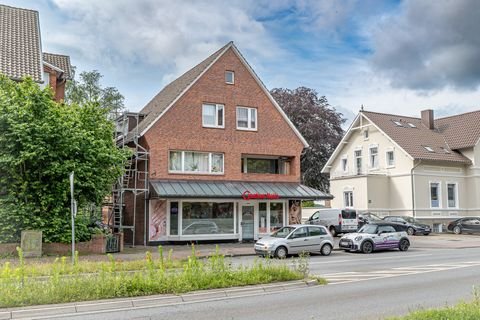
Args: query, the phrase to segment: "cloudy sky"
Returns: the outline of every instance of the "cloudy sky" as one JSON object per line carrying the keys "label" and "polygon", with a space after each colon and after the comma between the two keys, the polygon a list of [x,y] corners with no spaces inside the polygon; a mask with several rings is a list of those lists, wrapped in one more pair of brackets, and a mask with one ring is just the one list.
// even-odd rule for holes
{"label": "cloudy sky", "polygon": [[138,111],[164,86],[232,39],[269,89],[276,87],[292,88],[307,86],[326,96],[331,104],[351,119],[363,103],[367,110],[418,116],[421,109],[434,108],[437,116],[441,116],[478,109],[480,74],[480,38],[477,33],[480,28],[480,0],[414,0],[398,1],[376,0],[301,0],[297,1],[271,0],[170,0],[0,0],[4,4],[38,10],[40,14],[41,31],[44,51],[70,55],[72,63],[80,71],[98,69],[104,76],[103,85],[117,87],[126,99],[126,107],[131,111]]}

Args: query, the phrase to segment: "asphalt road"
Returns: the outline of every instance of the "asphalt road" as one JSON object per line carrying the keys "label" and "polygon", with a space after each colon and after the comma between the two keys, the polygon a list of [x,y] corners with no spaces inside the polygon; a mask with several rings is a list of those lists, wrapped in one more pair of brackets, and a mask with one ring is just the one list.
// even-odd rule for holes
{"label": "asphalt road", "polygon": [[[329,284],[325,286],[315,286],[276,293],[197,302],[150,308],[103,312],[96,314],[83,314],[76,316],[69,315],[67,319],[134,319],[138,320],[153,319],[262,319],[337,319],[382,319],[389,316],[404,314],[413,309],[443,306],[472,298],[473,286],[480,286],[480,248],[452,249],[412,249],[406,252],[393,251],[374,253],[369,255],[339,252],[334,252],[330,257],[312,256],[309,264],[311,273],[328,278]],[[255,257],[239,257],[231,259],[234,264],[250,264]]]}

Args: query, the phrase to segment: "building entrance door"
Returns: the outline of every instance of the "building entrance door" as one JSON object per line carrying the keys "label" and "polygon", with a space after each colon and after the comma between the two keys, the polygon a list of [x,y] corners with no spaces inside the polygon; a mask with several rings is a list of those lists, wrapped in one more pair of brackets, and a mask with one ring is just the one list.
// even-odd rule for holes
{"label": "building entrance door", "polygon": [[241,223],[242,241],[250,241],[254,240],[254,221],[255,205],[253,204],[241,204],[240,206],[241,218]]}

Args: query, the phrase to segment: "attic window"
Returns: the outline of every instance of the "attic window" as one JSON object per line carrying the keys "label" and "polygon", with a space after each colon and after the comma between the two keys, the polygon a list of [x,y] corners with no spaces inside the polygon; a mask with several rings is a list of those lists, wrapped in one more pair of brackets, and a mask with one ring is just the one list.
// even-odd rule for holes
{"label": "attic window", "polygon": [[395,125],[401,127],[403,127],[402,123],[400,121],[392,120]]}
{"label": "attic window", "polygon": [[416,128],[416,125],[412,123],[408,123],[409,127],[414,128]]}
{"label": "attic window", "polygon": [[443,152],[449,154],[450,152],[447,148],[443,147],[441,147],[442,151],[445,151]]}
{"label": "attic window", "polygon": [[225,71],[225,82],[228,84],[234,84],[234,72],[232,71]]}
{"label": "attic window", "polygon": [[432,152],[433,153],[434,152],[433,148],[432,148],[428,146],[424,146],[424,147],[428,152]]}

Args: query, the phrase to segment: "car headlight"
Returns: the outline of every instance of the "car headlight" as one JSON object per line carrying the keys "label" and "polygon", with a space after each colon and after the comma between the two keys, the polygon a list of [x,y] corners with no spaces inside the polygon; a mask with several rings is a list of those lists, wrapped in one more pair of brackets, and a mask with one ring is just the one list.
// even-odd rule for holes
{"label": "car headlight", "polygon": [[355,241],[359,241],[362,240],[362,236],[358,236],[354,238]]}

